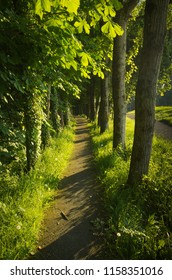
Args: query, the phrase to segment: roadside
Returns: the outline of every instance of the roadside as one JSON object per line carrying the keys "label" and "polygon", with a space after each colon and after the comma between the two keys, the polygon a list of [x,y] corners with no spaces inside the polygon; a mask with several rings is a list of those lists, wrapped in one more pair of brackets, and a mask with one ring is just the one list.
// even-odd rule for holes
{"label": "roadside", "polygon": [[[172,127],[162,122],[158,121],[156,121],[155,126],[155,134],[164,138],[168,140],[172,140]],[[135,115],[133,113],[129,113],[128,112],[127,117],[129,117],[129,118],[134,120],[135,119]]]}

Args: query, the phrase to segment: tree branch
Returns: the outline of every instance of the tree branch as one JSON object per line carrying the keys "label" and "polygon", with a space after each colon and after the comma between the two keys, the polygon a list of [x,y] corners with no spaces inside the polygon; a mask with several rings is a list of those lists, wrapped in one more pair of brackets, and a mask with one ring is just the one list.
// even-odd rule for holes
{"label": "tree branch", "polygon": [[129,18],[131,13],[135,7],[136,7],[139,2],[139,0],[129,0],[127,1],[123,1],[123,10],[127,18]]}

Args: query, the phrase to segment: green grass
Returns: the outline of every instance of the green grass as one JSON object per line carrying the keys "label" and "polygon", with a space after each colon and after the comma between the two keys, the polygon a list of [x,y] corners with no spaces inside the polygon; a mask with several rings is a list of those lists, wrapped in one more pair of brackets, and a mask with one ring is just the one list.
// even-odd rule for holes
{"label": "green grass", "polygon": [[34,251],[37,241],[43,215],[45,209],[55,193],[62,175],[72,151],[74,135],[73,130],[68,128],[59,134],[58,138],[55,139],[51,139],[51,144],[44,152],[37,163],[35,169],[27,175],[24,174],[19,177],[11,173],[9,169],[4,173],[0,175],[0,183],[1,187],[0,192],[0,259],[23,259],[27,258],[28,254]]}
{"label": "green grass", "polygon": [[156,119],[165,123],[171,126],[172,126],[172,106],[158,106],[160,107],[156,107]]}
{"label": "green grass", "polygon": [[[171,126],[172,126],[172,106],[159,106],[155,108],[156,119],[159,121],[163,122]],[[134,109],[133,111],[128,112],[128,114],[135,114],[135,113]]]}
{"label": "green grass", "polygon": [[125,187],[129,169],[132,146],[134,124],[132,120],[127,119],[127,131],[126,152],[119,148],[118,151],[112,152],[112,127],[110,124],[110,130],[100,136],[98,129],[92,128],[92,138],[95,157],[95,162],[99,176],[103,188],[104,198],[104,205],[107,218],[104,222],[103,231],[105,241],[107,249],[107,258],[114,259],[167,259],[172,257],[171,244],[172,246],[172,178],[171,174],[172,156],[172,143],[159,138],[154,138],[153,151],[150,164],[150,168],[148,176],[144,178],[143,183],[134,189]]}

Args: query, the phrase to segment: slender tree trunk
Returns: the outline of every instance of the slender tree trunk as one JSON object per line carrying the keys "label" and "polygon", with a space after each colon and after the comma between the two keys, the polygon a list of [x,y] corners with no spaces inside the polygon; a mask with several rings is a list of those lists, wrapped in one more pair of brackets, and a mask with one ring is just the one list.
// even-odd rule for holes
{"label": "slender tree trunk", "polygon": [[39,155],[41,142],[41,130],[42,122],[41,118],[42,110],[40,103],[39,97],[36,96],[36,94],[27,93],[26,95],[25,102],[24,114],[25,120],[25,127],[26,143],[26,147],[27,167],[27,171],[31,171],[29,170],[34,167],[37,159]]}
{"label": "slender tree trunk", "polygon": [[131,160],[128,182],[129,185],[135,185],[141,181],[144,175],[148,174],[149,163],[151,154],[153,134],[154,133],[155,115],[156,87],[161,61],[166,30],[166,25],[167,9],[169,0],[147,0],[145,10],[144,33],[144,38],[138,81],[136,91],[135,121],[135,128],[134,141]]}
{"label": "slender tree trunk", "polygon": [[89,116],[91,121],[94,121],[96,116],[95,111],[95,78],[96,77],[92,76],[89,90],[89,95],[90,111],[90,116]]}
{"label": "slender tree trunk", "polygon": [[48,87],[45,103],[46,103],[45,105],[45,109],[44,113],[46,117],[46,123],[45,121],[42,125],[42,136],[41,134],[42,140],[42,147],[44,148],[48,145],[49,141],[50,135],[48,124],[48,123],[50,119],[50,103],[51,89],[51,85],[49,85],[49,89]]}
{"label": "slender tree trunk", "polygon": [[96,106],[95,104],[96,110],[96,117],[99,116],[100,105],[101,97],[98,95],[96,98]]}
{"label": "slender tree trunk", "polygon": [[123,36],[119,36],[114,39],[113,56],[113,62],[112,81],[113,101],[114,111],[113,134],[113,147],[114,149],[118,147],[121,144],[124,149],[125,145],[125,141],[126,119],[126,105],[125,82],[125,67],[126,45],[126,31],[127,21],[124,17],[122,13],[119,13],[117,23],[123,28],[124,32]]}
{"label": "slender tree trunk", "polygon": [[113,54],[112,73],[112,88],[113,98],[114,116],[113,139],[113,148],[116,149],[120,144],[124,149],[125,145],[125,141],[126,119],[126,109],[127,105],[126,101],[125,84],[126,60],[125,62],[126,52],[126,41],[127,25],[129,17],[132,11],[135,7],[139,1],[137,0],[132,0],[128,1],[122,1],[123,7],[119,12],[118,10],[117,15],[114,20],[123,28],[124,32],[122,36],[117,36],[114,40]]}
{"label": "slender tree trunk", "polygon": [[100,88],[101,98],[99,111],[99,115],[98,120],[99,120],[100,132],[101,134],[105,132],[108,128],[109,114],[109,74],[106,70],[104,73],[104,79],[101,79],[101,85],[100,83],[101,89]]}
{"label": "slender tree trunk", "polygon": [[65,103],[64,118],[64,125],[67,126],[69,125],[70,118],[70,114],[69,105],[68,101],[66,99]]}
{"label": "slender tree trunk", "polygon": [[56,89],[53,86],[51,89],[50,111],[50,117],[53,129],[54,129],[56,135],[57,132],[58,134],[60,123],[59,125],[58,110],[58,97]]}

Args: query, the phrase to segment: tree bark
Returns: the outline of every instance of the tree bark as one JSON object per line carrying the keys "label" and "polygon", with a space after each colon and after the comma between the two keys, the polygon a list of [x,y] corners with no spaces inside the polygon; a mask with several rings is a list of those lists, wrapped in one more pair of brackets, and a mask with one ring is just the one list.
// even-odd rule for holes
{"label": "tree bark", "polygon": [[51,89],[51,85],[49,85],[47,92],[45,103],[45,108],[44,112],[46,120],[47,121],[42,124],[42,133],[41,137],[42,139],[42,147],[43,149],[48,145],[50,136],[50,132],[49,130],[48,123],[50,120],[50,101]]}
{"label": "tree bark", "polygon": [[114,40],[113,52],[112,75],[112,85],[113,101],[114,113],[113,136],[113,148],[116,149],[120,144],[124,149],[125,145],[125,141],[126,119],[126,109],[127,105],[126,101],[125,84],[125,80],[126,64],[125,60],[126,54],[126,41],[127,25],[129,17],[132,11],[135,7],[139,1],[137,0],[123,1],[123,8],[117,12],[117,16],[115,18],[115,22],[119,24],[123,28],[124,32],[122,36],[117,36]]}
{"label": "tree bark", "polygon": [[50,107],[50,117],[53,129],[55,132],[54,134],[56,135],[59,131],[60,123],[59,123],[58,106],[58,95],[56,90],[53,86],[51,89]]}
{"label": "tree bark", "polygon": [[109,113],[109,73],[106,71],[104,71],[104,79],[101,79],[101,84],[100,82],[101,90],[100,88],[101,98],[99,112],[99,117],[98,117],[100,129],[100,133],[102,134],[103,133],[108,129]]}
{"label": "tree bark", "polygon": [[142,181],[143,176],[148,174],[149,165],[152,147],[152,142],[154,130],[155,118],[156,87],[161,61],[166,30],[166,25],[167,9],[169,0],[147,0],[145,9],[144,32],[144,37],[143,48],[141,58],[138,81],[136,91],[135,120],[135,128],[134,141],[131,160],[130,169],[128,179],[128,185],[135,185]]}
{"label": "tree bark", "polygon": [[70,117],[70,113],[69,104],[67,100],[65,102],[64,117],[64,125],[67,126],[69,125]]}
{"label": "tree bark", "polygon": [[95,91],[95,78],[96,77],[92,76],[89,90],[89,104],[90,110],[89,108],[90,115],[90,117],[89,115],[91,121],[94,121],[96,116],[95,111],[95,93],[94,95]]}
{"label": "tree bark", "polygon": [[40,102],[39,97],[34,94],[28,93],[26,94],[25,103],[24,113],[25,121],[25,127],[26,147],[27,168],[27,171],[31,171],[29,170],[34,167],[37,159],[39,155],[41,143],[41,133],[42,119],[41,121],[42,115],[42,109],[40,105]]}

